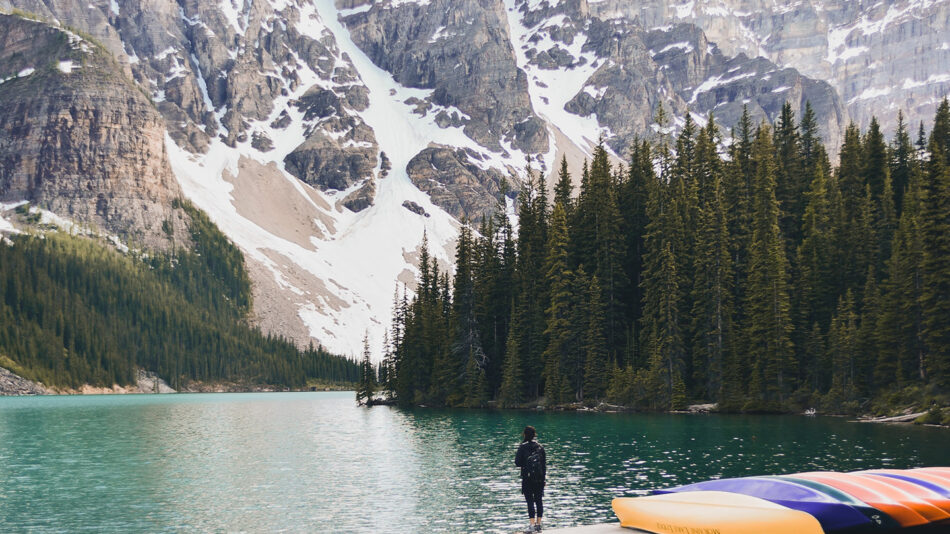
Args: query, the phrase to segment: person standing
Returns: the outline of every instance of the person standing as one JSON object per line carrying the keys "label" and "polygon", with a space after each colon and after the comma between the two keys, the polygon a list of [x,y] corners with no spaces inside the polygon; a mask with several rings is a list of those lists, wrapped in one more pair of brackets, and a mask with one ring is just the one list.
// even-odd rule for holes
{"label": "person standing", "polygon": [[536,430],[531,426],[526,426],[522,435],[522,442],[517,451],[515,459],[515,465],[521,468],[522,491],[527,503],[530,527],[528,531],[540,532],[543,513],[542,497],[546,480],[546,454],[544,448],[536,439]]}

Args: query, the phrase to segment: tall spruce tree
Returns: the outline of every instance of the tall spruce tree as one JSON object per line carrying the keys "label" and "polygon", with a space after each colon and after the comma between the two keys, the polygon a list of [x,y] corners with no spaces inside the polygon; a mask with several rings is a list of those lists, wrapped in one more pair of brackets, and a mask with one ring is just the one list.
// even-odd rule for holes
{"label": "tall spruce tree", "polygon": [[926,178],[922,192],[921,224],[923,248],[921,305],[924,318],[924,337],[927,351],[926,362],[923,371],[942,386],[950,385],[950,170],[947,163],[947,150],[950,146],[950,106],[945,98],[938,108],[929,146],[930,158],[927,164]]}
{"label": "tall spruce tree", "polygon": [[521,405],[525,399],[525,382],[520,349],[518,345],[518,338],[515,334],[518,326],[513,321],[508,330],[505,359],[501,385],[498,398],[501,407],[515,407]]}
{"label": "tall spruce tree", "polygon": [[372,405],[374,401],[374,397],[377,385],[376,376],[376,372],[371,360],[371,354],[368,334],[365,334],[363,342],[364,348],[360,368],[360,379],[356,394],[357,403],[361,405]]}
{"label": "tall spruce tree", "polygon": [[527,386],[535,398],[541,393],[542,375],[544,365],[542,355],[547,345],[544,333],[546,328],[546,316],[545,311],[548,304],[548,284],[544,271],[546,248],[547,224],[546,201],[540,200],[546,193],[539,188],[533,172],[529,172],[526,182],[519,196],[519,238],[517,242],[517,261],[515,271],[515,280],[519,297],[516,302],[517,308],[512,312],[518,316],[519,326],[519,346],[522,351],[524,369]]}
{"label": "tall spruce tree", "polygon": [[916,154],[907,129],[902,111],[899,110],[897,127],[890,152],[890,170],[895,208],[899,216],[903,203],[903,196],[908,187],[913,166],[916,162]]}
{"label": "tall spruce tree", "polygon": [[710,120],[697,142],[698,175],[705,186],[700,199],[694,263],[693,302],[693,331],[695,336],[693,345],[693,377],[694,389],[698,396],[718,401],[721,395],[723,364],[731,347],[732,311],[732,286],[733,280],[731,246],[728,231],[728,222],[721,173],[721,163],[716,152],[714,122]]}
{"label": "tall spruce tree", "polygon": [[585,356],[583,388],[580,395],[582,399],[599,399],[604,396],[608,382],[608,358],[607,341],[604,331],[606,320],[605,306],[603,302],[603,296],[597,276],[595,275],[590,280],[587,310],[588,324],[584,341],[584,348]]}
{"label": "tall spruce tree", "polygon": [[756,170],[754,193],[753,234],[750,249],[750,270],[745,308],[747,315],[744,332],[753,366],[750,392],[752,407],[769,410],[782,409],[794,385],[794,355],[790,337],[792,328],[788,287],[788,264],[785,254],[785,246],[779,226],[779,208],[775,193],[775,161],[770,129],[763,124],[756,134],[753,151]]}
{"label": "tall spruce tree", "polygon": [[630,329],[627,339],[628,344],[624,359],[636,367],[642,367],[646,364],[641,350],[639,325],[643,314],[643,297],[642,288],[643,260],[648,220],[646,207],[649,201],[649,189],[656,184],[656,177],[654,172],[651,146],[647,140],[634,142],[631,152],[628,176],[620,189],[619,206],[623,219],[623,233],[626,238],[626,277],[629,289],[624,298],[627,310],[626,321]]}
{"label": "tall spruce tree", "polygon": [[571,375],[565,376],[565,367],[573,368],[569,360],[578,357],[573,350],[571,336],[572,273],[568,267],[567,237],[567,224],[563,206],[557,203],[552,214],[547,256],[545,264],[545,274],[550,286],[550,300],[546,312],[547,320],[545,334],[548,340],[548,344],[543,356],[544,360],[545,393],[551,401],[562,402],[566,400],[561,398],[560,392],[563,386],[560,380],[571,379]]}

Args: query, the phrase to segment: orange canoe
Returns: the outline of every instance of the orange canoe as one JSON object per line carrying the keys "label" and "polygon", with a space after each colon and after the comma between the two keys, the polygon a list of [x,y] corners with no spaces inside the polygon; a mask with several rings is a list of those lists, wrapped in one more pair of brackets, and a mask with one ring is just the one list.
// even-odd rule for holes
{"label": "orange canoe", "polygon": [[717,532],[721,534],[823,534],[822,526],[811,514],[790,509],[763,499],[740,494],[717,491],[692,491],[690,492],[666,494],[632,498],[617,498],[612,501],[613,510],[620,520],[622,527],[639,529],[658,534],[677,534],[693,532]]}
{"label": "orange canoe", "polygon": [[947,498],[921,485],[907,480],[899,479],[878,474],[864,472],[850,473],[856,477],[866,478],[890,485],[916,498],[933,506],[937,511],[930,510],[931,514],[926,516],[933,522],[938,522],[950,520],[950,499]]}
{"label": "orange canoe", "polygon": [[[821,483],[845,492],[890,516],[904,527],[918,526],[932,523],[928,516],[932,510],[939,510],[934,506],[919,500],[892,486],[869,479],[844,474],[827,472],[812,472],[793,475],[796,477]],[[922,511],[928,512],[926,516]]]}
{"label": "orange canoe", "polygon": [[909,474],[923,473],[943,479],[945,484],[950,483],[950,468],[929,467],[927,468],[917,468],[906,471]]}

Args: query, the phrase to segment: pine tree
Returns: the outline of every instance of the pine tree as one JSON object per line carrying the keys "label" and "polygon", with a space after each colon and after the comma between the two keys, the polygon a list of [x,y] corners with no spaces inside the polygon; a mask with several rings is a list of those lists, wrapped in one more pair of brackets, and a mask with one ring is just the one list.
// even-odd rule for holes
{"label": "pine tree", "polygon": [[588,399],[599,399],[603,397],[608,383],[608,360],[607,341],[604,332],[604,327],[606,323],[605,307],[599,282],[595,274],[590,280],[587,313],[589,317],[584,346],[585,357],[583,390],[581,397]]}
{"label": "pine tree", "polygon": [[547,213],[542,209],[547,203],[539,200],[545,193],[534,180],[533,173],[529,173],[527,181],[519,196],[519,238],[517,242],[517,262],[515,270],[515,280],[519,297],[516,303],[518,307],[512,312],[518,316],[519,326],[519,345],[521,349],[526,380],[529,390],[536,398],[540,393],[544,366],[543,353],[548,344],[544,334],[546,327],[546,309],[549,301],[548,290],[544,267],[547,244]]}
{"label": "pine tree", "polygon": [[518,326],[513,322],[508,330],[504,368],[498,401],[501,407],[515,407],[521,405],[524,401],[525,382],[520,350],[518,346],[518,338],[515,334]]}
{"label": "pine tree", "polygon": [[916,155],[904,119],[903,113],[899,110],[897,128],[890,153],[890,171],[895,209],[899,216],[903,203],[903,196],[908,187],[913,166],[916,162]]}
{"label": "pine tree", "polygon": [[873,204],[869,198],[869,189],[864,178],[864,166],[865,154],[857,126],[852,123],[846,129],[844,142],[841,150],[838,174],[838,183],[841,193],[841,220],[836,225],[838,229],[837,243],[836,247],[839,253],[836,262],[839,266],[838,282],[839,294],[843,294],[846,290],[859,291],[864,281],[865,274],[874,257],[874,248],[868,245],[877,242],[869,240],[873,218],[870,211]]}
{"label": "pine tree", "polygon": [[805,170],[805,163],[802,156],[801,139],[790,103],[786,101],[783,106],[775,129],[774,140],[776,152],[776,182],[776,195],[780,209],[780,225],[787,244],[787,253],[790,257],[801,238],[801,222],[805,208],[804,201],[804,194],[809,184]]}
{"label": "pine tree", "polygon": [[553,386],[559,389],[563,386],[560,382],[564,377],[565,364],[570,365],[568,360],[576,356],[572,348],[571,306],[572,302],[572,273],[568,268],[567,237],[567,225],[563,207],[556,203],[552,216],[545,268],[546,278],[550,285],[550,301],[546,311],[547,323],[545,334],[548,340],[548,344],[543,356],[545,364],[544,370],[545,390],[550,398]]}
{"label": "pine tree", "polygon": [[568,168],[566,156],[563,156],[561,162],[558,176],[558,180],[555,185],[553,201],[555,205],[560,204],[564,210],[568,221],[572,216],[572,211],[573,183]]}
{"label": "pine tree", "polygon": [[832,382],[829,396],[833,405],[837,408],[843,408],[842,404],[854,400],[858,394],[855,385],[857,350],[858,325],[853,294],[849,289],[839,302],[835,316],[832,320],[829,332],[829,346]]}
{"label": "pine tree", "polygon": [[654,172],[650,144],[646,141],[639,142],[635,141],[632,149],[627,180],[622,184],[619,201],[619,208],[624,220],[623,233],[626,237],[626,274],[629,289],[623,300],[627,303],[626,321],[630,326],[628,337],[628,349],[624,359],[639,368],[645,365],[640,345],[640,333],[639,326],[643,313],[642,275],[644,267],[643,260],[648,220],[646,208],[649,201],[649,191],[657,182]]}
{"label": "pine tree", "polygon": [[753,360],[753,373],[750,391],[757,407],[771,410],[782,408],[794,386],[794,355],[790,338],[791,324],[787,274],[788,266],[785,249],[778,222],[779,210],[775,194],[775,172],[774,151],[769,128],[763,124],[757,132],[753,149],[756,168],[754,195],[753,234],[750,250],[750,271],[745,306],[747,317],[744,334]]}
{"label": "pine tree", "polygon": [[888,262],[888,278],[884,287],[886,305],[881,313],[879,333],[880,357],[876,367],[875,380],[878,384],[894,384],[903,385],[908,380],[925,378],[923,333],[924,317],[922,307],[924,243],[921,224],[922,196],[922,176],[918,168],[911,173],[892,247],[892,254]]}
{"label": "pine tree", "polygon": [[693,351],[693,379],[698,395],[717,401],[721,395],[723,363],[731,344],[732,310],[732,284],[733,280],[731,248],[719,160],[715,152],[714,124],[711,120],[700,136],[696,151],[703,163],[697,166],[705,169],[700,172],[703,181],[709,184],[701,197],[696,235],[697,244],[693,271],[693,330],[695,337]]}
{"label": "pine tree", "polygon": [[735,319],[737,324],[743,323],[745,319],[744,303],[749,271],[749,252],[752,234],[754,167],[752,156],[752,124],[748,109],[745,105],[739,123],[732,136],[734,140],[729,150],[730,157],[723,174],[723,186],[727,212],[731,214],[729,222],[733,270],[735,276],[734,287]]}
{"label": "pine tree", "polygon": [[834,273],[837,267],[835,263],[834,237],[836,216],[834,197],[835,187],[820,167],[806,195],[806,209],[803,221],[803,240],[797,251],[799,268],[796,293],[799,329],[803,332],[809,332],[814,324],[828,325],[836,304],[836,288],[834,284]]}
{"label": "pine tree", "polygon": [[364,337],[364,350],[360,368],[360,378],[359,385],[356,392],[356,399],[358,404],[371,406],[374,402],[374,397],[376,389],[376,373],[371,360],[371,356],[368,333]]}
{"label": "pine tree", "polygon": [[950,384],[950,169],[947,164],[947,150],[950,146],[950,106],[945,98],[937,112],[929,146],[930,158],[927,164],[927,177],[922,192],[921,226],[924,248],[923,252],[921,305],[924,318],[924,335],[927,351],[927,360],[923,371],[939,384],[943,386]]}
{"label": "pine tree", "polygon": [[872,117],[869,128],[863,139],[864,170],[865,181],[871,188],[872,198],[879,204],[885,192],[885,183],[890,173],[886,143],[876,117]]}
{"label": "pine tree", "polygon": [[650,377],[650,391],[655,407],[669,408],[673,405],[677,383],[682,381],[682,374],[685,361],[685,353],[680,324],[678,296],[679,292],[676,262],[670,242],[664,242],[656,258],[651,258],[650,263],[655,263],[656,270],[651,269],[645,278],[646,308],[651,311],[644,316],[644,331],[647,337],[646,347],[649,355]]}
{"label": "pine tree", "polygon": [[878,359],[878,355],[882,353],[882,345],[880,341],[880,316],[882,312],[882,298],[877,275],[873,266],[868,272],[860,308],[859,325],[856,343],[857,347],[857,354],[855,364],[856,381],[855,386],[857,391],[864,396],[869,396],[875,387],[874,374]]}

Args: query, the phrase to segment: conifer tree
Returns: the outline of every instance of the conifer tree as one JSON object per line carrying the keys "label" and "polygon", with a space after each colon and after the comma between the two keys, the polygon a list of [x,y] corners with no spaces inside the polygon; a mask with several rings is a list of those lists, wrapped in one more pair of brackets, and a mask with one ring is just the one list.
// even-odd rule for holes
{"label": "conifer tree", "polygon": [[377,385],[376,380],[376,373],[371,360],[371,356],[368,333],[364,337],[364,349],[360,369],[360,379],[356,394],[357,403],[361,405],[372,405],[374,401],[374,397]]}
{"label": "conifer tree", "polygon": [[947,164],[947,149],[950,142],[950,106],[945,98],[937,110],[929,147],[930,158],[927,164],[927,172],[922,193],[921,225],[923,249],[921,302],[924,319],[924,336],[927,352],[927,360],[923,371],[943,386],[950,384],[950,171]]}
{"label": "conifer tree", "polygon": [[650,269],[645,279],[646,309],[650,311],[644,315],[644,332],[647,337],[646,347],[648,351],[650,371],[649,388],[655,407],[670,408],[673,404],[676,385],[682,381],[682,375],[685,359],[685,354],[680,323],[678,297],[679,293],[677,267],[671,244],[664,241],[656,258],[651,258],[650,262],[656,269]]}
{"label": "conifer tree", "polygon": [[558,203],[553,210],[545,268],[546,278],[550,285],[550,300],[546,311],[547,323],[545,334],[549,342],[544,353],[544,366],[545,390],[551,397],[551,385],[559,389],[564,386],[560,382],[564,374],[564,368],[567,361],[575,356],[572,346],[571,306],[572,302],[572,273],[568,268],[567,237],[567,224],[563,206]]}
{"label": "conifer tree", "polygon": [[696,165],[702,169],[699,174],[708,185],[707,189],[700,198],[698,225],[696,229],[696,252],[693,270],[693,331],[695,336],[693,351],[693,381],[698,395],[717,401],[721,395],[723,363],[731,343],[732,309],[732,285],[733,279],[731,249],[719,158],[715,152],[715,125],[711,120],[701,134],[697,146],[697,152],[703,163]]}
{"label": "conifer tree", "polygon": [[881,359],[877,364],[875,379],[878,384],[903,384],[908,380],[921,380],[925,378],[923,331],[924,327],[924,317],[922,308],[924,243],[921,222],[922,198],[922,178],[920,170],[916,169],[911,174],[892,248],[887,270],[889,275],[884,287],[887,305],[883,307],[880,319],[880,331]]}
{"label": "conifer tree", "polygon": [[872,117],[868,130],[863,139],[864,173],[866,183],[870,186],[872,197],[879,204],[885,192],[885,181],[889,178],[890,169],[888,165],[888,156],[885,140],[876,117]]}
{"label": "conifer tree", "polygon": [[908,187],[913,166],[916,162],[916,155],[904,119],[903,113],[899,109],[897,128],[890,153],[890,170],[895,208],[898,216],[903,205],[903,196]]}
{"label": "conifer tree", "polygon": [[729,159],[724,172],[723,187],[728,211],[731,215],[729,222],[729,232],[731,243],[733,271],[735,276],[734,289],[735,316],[737,324],[744,321],[745,313],[743,309],[745,301],[746,282],[749,272],[748,257],[752,231],[754,164],[752,157],[752,124],[748,109],[745,105],[738,125],[733,132],[733,142],[729,149]]}
{"label": "conifer tree", "polygon": [[776,151],[777,179],[776,195],[780,209],[780,225],[787,244],[787,253],[790,257],[801,238],[801,222],[805,207],[804,202],[804,194],[809,184],[802,155],[801,138],[790,103],[786,101],[782,108],[780,116],[775,128],[774,141]]}
{"label": "conifer tree", "polygon": [[589,299],[587,308],[588,316],[588,326],[585,337],[584,350],[586,357],[584,368],[584,380],[581,398],[592,399],[599,399],[603,397],[608,383],[608,359],[607,342],[604,332],[604,327],[606,323],[605,308],[599,282],[596,275],[591,278],[589,288]]}
{"label": "conifer tree", "polygon": [[520,350],[518,346],[518,338],[515,334],[518,327],[513,321],[508,330],[508,336],[506,344],[506,352],[501,385],[499,393],[499,404],[503,407],[516,407],[524,402],[525,383]]}
{"label": "conifer tree", "polygon": [[572,219],[572,209],[573,185],[571,176],[568,169],[566,155],[562,157],[558,174],[558,180],[555,185],[553,201],[555,205],[560,204],[564,210],[568,220]]}
{"label": "conifer tree", "polygon": [[642,290],[643,258],[645,251],[645,239],[648,223],[646,207],[649,201],[649,190],[656,182],[650,144],[646,140],[634,142],[631,154],[628,177],[621,187],[619,206],[623,219],[623,233],[626,237],[626,277],[629,289],[623,299],[627,304],[626,321],[630,326],[626,359],[637,367],[643,367],[645,363],[640,346],[639,326],[643,313],[643,295]]}
{"label": "conifer tree", "polygon": [[855,388],[861,395],[866,396],[870,394],[874,387],[874,374],[878,359],[877,355],[881,353],[880,330],[880,317],[882,305],[882,299],[877,274],[873,266],[869,269],[866,282],[862,294],[859,318],[859,324],[856,343],[857,351],[855,366],[856,379]]}
{"label": "conifer tree", "polygon": [[873,251],[868,249],[868,233],[870,229],[870,206],[868,189],[864,176],[864,162],[865,156],[859,130],[853,122],[846,129],[844,142],[841,150],[837,181],[841,192],[841,220],[836,225],[838,229],[836,247],[839,253],[837,260],[839,295],[850,289],[854,291],[859,290],[864,281],[864,277],[873,258]]}
{"label": "conifer tree", "polygon": [[778,220],[779,210],[775,194],[775,172],[774,151],[769,128],[763,124],[757,132],[753,149],[756,169],[754,194],[753,233],[750,249],[750,271],[745,306],[747,317],[744,330],[749,352],[753,359],[753,373],[750,393],[757,407],[771,410],[783,407],[793,386],[794,356],[790,338],[791,326],[787,271],[788,266]]}
{"label": "conifer tree", "polygon": [[519,238],[517,242],[517,261],[515,273],[516,286],[519,297],[516,303],[518,308],[512,312],[519,316],[519,345],[521,349],[527,386],[532,395],[536,397],[540,394],[541,379],[544,366],[543,353],[547,345],[544,333],[546,328],[546,310],[549,299],[544,267],[547,243],[546,238],[547,215],[542,208],[547,203],[539,200],[546,193],[539,189],[533,173],[529,173],[527,180],[519,196]]}
{"label": "conifer tree", "polygon": [[849,290],[840,300],[829,330],[829,339],[828,346],[830,353],[832,385],[829,394],[833,403],[841,407],[842,403],[850,401],[856,398],[857,392],[855,386],[855,365],[857,357],[857,346],[858,326],[853,293]]}

